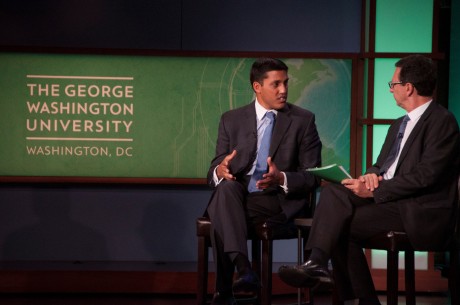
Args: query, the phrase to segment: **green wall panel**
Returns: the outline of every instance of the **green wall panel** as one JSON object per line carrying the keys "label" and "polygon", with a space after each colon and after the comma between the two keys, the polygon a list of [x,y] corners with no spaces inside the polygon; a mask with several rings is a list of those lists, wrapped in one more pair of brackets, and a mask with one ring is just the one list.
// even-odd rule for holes
{"label": "green wall panel", "polygon": [[405,113],[403,109],[396,105],[393,95],[390,91],[388,84],[391,80],[395,70],[395,64],[398,59],[394,59],[380,58],[375,60],[374,90],[374,118],[385,119],[392,119],[397,118],[401,116]]}
{"label": "green wall panel", "polygon": [[433,0],[378,0],[376,10],[376,37],[375,52],[432,52]]}
{"label": "green wall panel", "polygon": [[450,67],[450,71],[449,102],[449,110],[453,112],[456,117],[458,122],[460,122],[460,56],[460,0],[453,0],[451,10],[451,38]]}
{"label": "green wall panel", "polygon": [[373,150],[372,163],[375,163],[380,152],[385,139],[386,135],[388,131],[389,125],[374,125],[373,134],[373,140],[374,138],[373,145]]}

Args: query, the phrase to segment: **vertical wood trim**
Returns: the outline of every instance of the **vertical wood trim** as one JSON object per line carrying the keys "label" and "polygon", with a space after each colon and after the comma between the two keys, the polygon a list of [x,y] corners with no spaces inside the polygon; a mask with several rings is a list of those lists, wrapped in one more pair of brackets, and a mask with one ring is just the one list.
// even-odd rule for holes
{"label": "vertical wood trim", "polygon": [[359,176],[362,172],[362,154],[363,144],[362,140],[363,132],[363,126],[360,122],[360,118],[363,116],[364,90],[363,85],[364,61],[360,58],[355,58],[352,63],[352,98],[350,120],[351,124],[350,129],[350,170],[353,177]]}
{"label": "vertical wood trim", "polygon": [[[368,66],[367,82],[366,84],[368,89],[367,100],[367,108],[366,119],[373,119],[374,107],[374,78],[375,68],[375,51],[376,29],[376,0],[369,0],[369,43]],[[370,166],[372,163],[373,125],[367,125],[366,142],[366,168]]]}
{"label": "vertical wood trim", "polygon": [[432,28],[432,48],[431,52],[437,54],[439,51],[439,25],[440,7],[441,5],[440,0],[434,0],[433,3],[433,7]]}

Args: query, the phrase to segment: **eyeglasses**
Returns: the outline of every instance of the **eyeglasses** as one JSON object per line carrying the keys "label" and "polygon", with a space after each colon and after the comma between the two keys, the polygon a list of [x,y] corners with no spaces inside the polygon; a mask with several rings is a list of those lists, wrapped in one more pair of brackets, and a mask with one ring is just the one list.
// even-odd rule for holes
{"label": "eyeglasses", "polygon": [[398,81],[400,82],[395,82],[389,81],[388,84],[390,89],[393,89],[395,85],[400,84],[404,84],[404,82]]}

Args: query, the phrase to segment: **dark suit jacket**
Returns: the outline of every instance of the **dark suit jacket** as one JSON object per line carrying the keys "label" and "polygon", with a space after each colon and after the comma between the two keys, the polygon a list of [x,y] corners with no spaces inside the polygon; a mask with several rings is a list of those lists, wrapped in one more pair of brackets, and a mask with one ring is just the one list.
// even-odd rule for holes
{"label": "dark suit jacket", "polygon": [[[393,179],[382,181],[379,186],[374,192],[374,199],[377,204],[384,204],[388,202],[398,204],[407,234],[413,246],[419,250],[442,246],[451,234],[458,198],[458,188],[457,184],[460,164],[460,143],[459,128],[454,116],[444,108],[433,101],[420,118],[406,142],[401,153]],[[402,117],[391,125],[379,156],[375,164],[367,171],[378,174],[390,150],[399,128]]]}
{"label": "dark suit jacket", "polygon": [[[318,181],[312,174],[305,172],[306,168],[321,166],[321,142],[316,127],[314,114],[307,110],[288,103],[283,109],[278,111],[272,136],[270,151],[270,156],[280,171],[285,171],[289,190],[287,195],[278,187],[277,189],[281,202],[281,206],[288,219],[302,209],[307,200],[307,194],[317,186]],[[229,154],[235,149],[237,154],[230,164],[231,171],[241,182],[251,167],[256,157],[257,143],[257,121],[254,101],[247,105],[227,112],[222,115],[219,126],[215,157],[212,161],[208,174],[209,184],[214,187],[213,172],[216,166]]]}

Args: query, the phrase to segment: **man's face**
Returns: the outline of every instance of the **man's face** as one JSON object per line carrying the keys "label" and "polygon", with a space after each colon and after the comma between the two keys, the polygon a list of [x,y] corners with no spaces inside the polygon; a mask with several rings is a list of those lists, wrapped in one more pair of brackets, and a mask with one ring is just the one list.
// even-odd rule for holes
{"label": "man's face", "polygon": [[283,108],[286,104],[288,92],[288,76],[286,71],[270,71],[266,73],[267,77],[263,80],[262,84],[257,82],[253,82],[253,88],[256,93],[257,98],[260,104],[265,108],[269,110],[272,109],[278,110]]}
{"label": "man's face", "polygon": [[399,81],[400,83],[399,77],[401,68],[397,67],[392,78],[391,82],[395,83],[391,89],[390,87],[390,92],[392,93],[397,104],[399,106],[405,109],[404,105],[406,98],[406,88],[405,84],[400,84]]}

